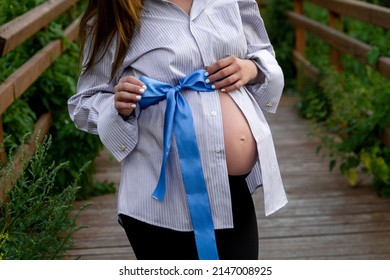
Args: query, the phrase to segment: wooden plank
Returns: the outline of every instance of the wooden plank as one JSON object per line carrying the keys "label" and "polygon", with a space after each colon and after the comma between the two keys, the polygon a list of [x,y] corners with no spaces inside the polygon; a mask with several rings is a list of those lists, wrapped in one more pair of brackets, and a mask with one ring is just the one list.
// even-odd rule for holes
{"label": "wooden plank", "polygon": [[[378,69],[380,73],[382,73],[383,76],[390,80],[390,57],[380,57],[378,63]],[[388,146],[390,147],[390,142],[388,142],[389,144]]]}
{"label": "wooden plank", "polygon": [[[339,235],[302,237],[290,238],[276,238],[264,239],[260,244],[261,249],[260,254],[261,258],[266,259],[347,259],[366,259],[366,255],[381,255],[385,260],[388,255],[389,235],[386,231],[385,233],[344,234]],[[280,252],[283,252],[283,257],[281,257]]]}
{"label": "wooden plank", "polygon": [[13,82],[11,79],[7,79],[2,83],[0,85],[0,115],[12,104],[15,99],[14,96]]}
{"label": "wooden plank", "polygon": [[62,50],[62,41],[57,40],[50,43],[38,52],[30,59],[11,75],[10,79],[13,83],[14,87],[14,93],[15,99],[19,98],[23,94],[42,74],[45,71],[50,67],[57,57],[61,56]]}
{"label": "wooden plank", "polygon": [[[92,240],[89,235],[78,236],[77,241],[77,246],[80,248],[92,248],[113,247],[126,247],[131,248],[130,244],[125,234],[124,235],[124,230],[118,231],[99,231],[99,235],[96,235]],[[115,225],[115,228],[120,228],[119,225]]]}
{"label": "wooden plank", "polygon": [[[343,201],[338,203],[330,203],[327,198],[328,190],[325,185],[318,189],[312,189],[311,184],[306,184],[304,188],[306,192],[311,193],[303,197],[298,197],[289,193],[290,203],[286,206],[286,210],[279,213],[273,218],[277,219],[286,218],[310,217],[317,218],[331,216],[335,222],[340,221],[338,217],[343,217],[342,220],[347,220],[346,217],[353,217],[355,214],[362,222],[365,214],[373,215],[384,216],[387,214],[382,209],[389,209],[389,200],[383,200],[386,202],[380,203],[381,197],[375,197],[379,205],[369,201],[366,201],[367,197],[358,195],[357,197],[355,193],[349,191],[343,192],[343,188],[341,186],[338,196],[343,197]],[[350,202],[349,197],[354,198],[358,198],[358,203],[354,203]],[[373,216],[370,216],[371,221],[378,223],[383,221],[380,219],[374,220]],[[286,184],[287,188],[295,191],[295,186]],[[257,205],[263,204],[261,199],[255,199]],[[345,207],[345,203],[351,203],[350,208]],[[315,193],[319,194],[318,200],[315,200]],[[285,178],[289,178],[287,175]]]}
{"label": "wooden plank", "polygon": [[381,139],[383,142],[384,144],[385,142],[386,146],[390,148],[390,128],[385,128],[382,136]]}
{"label": "wooden plank", "polygon": [[[52,64],[65,50],[65,45],[63,41],[58,39],[51,42],[39,51],[16,71],[5,80],[0,86],[0,115],[11,105],[13,101],[21,96]],[[76,19],[65,31],[65,35],[68,40],[75,41],[77,32],[80,19]]]}
{"label": "wooden plank", "polygon": [[[373,49],[371,46],[354,38],[334,29],[324,25],[315,21],[293,12],[288,12],[288,17],[291,22],[317,36],[330,45],[345,53],[347,53],[354,57],[358,60],[365,64],[369,64],[368,57],[369,52]],[[378,67],[378,71],[385,77],[389,76],[389,58],[380,58],[381,63],[381,67]]]}
{"label": "wooden plank", "polygon": [[390,9],[381,6],[360,1],[348,0],[306,0],[308,1],[322,7],[345,16],[351,17],[383,28],[390,29]]}
{"label": "wooden plank", "polygon": [[44,3],[24,14],[5,24],[0,27],[0,57],[6,54],[47,25],[54,19],[67,10],[76,4],[80,0],[52,0]]}
{"label": "wooden plank", "polygon": [[81,18],[82,17],[80,17],[76,19],[65,29],[64,34],[67,39],[73,42],[78,38],[79,25]]}
{"label": "wooden plank", "polygon": [[[341,71],[343,70],[342,55],[342,54],[339,50],[332,47],[330,49],[330,63],[334,66],[336,70]],[[337,30],[342,31],[342,19],[341,14],[329,10],[328,13],[328,25],[333,28]]]}
{"label": "wooden plank", "polygon": [[[268,232],[272,232],[274,236],[299,235],[306,235],[308,236],[313,234],[312,230],[304,232],[304,228],[307,227],[316,228],[315,234],[323,234],[353,232],[381,232],[390,230],[390,220],[386,212],[375,212],[371,209],[366,209],[366,211],[362,213],[353,213],[347,214],[341,213],[337,216],[329,215],[314,215],[310,212],[300,216],[295,214],[290,216],[284,215],[278,216],[278,218],[272,219],[258,219],[263,223],[260,227],[264,229],[272,229]],[[295,227],[295,231],[287,231],[273,232],[273,231],[272,227],[285,228],[290,228]],[[345,227],[345,222],[348,222],[348,228]],[[290,218],[294,216],[294,220]]]}
{"label": "wooden plank", "polygon": [[306,75],[315,81],[319,81],[320,79],[320,71],[314,66],[302,55],[298,52],[297,51],[293,51],[293,57],[296,64],[300,66],[297,67],[302,67]]}
{"label": "wooden plank", "polygon": [[79,250],[75,249],[70,250],[67,259],[75,259],[75,258],[83,260],[135,260],[135,256],[130,246],[125,246],[123,247],[110,247],[104,248],[106,247],[96,248],[87,248]]}

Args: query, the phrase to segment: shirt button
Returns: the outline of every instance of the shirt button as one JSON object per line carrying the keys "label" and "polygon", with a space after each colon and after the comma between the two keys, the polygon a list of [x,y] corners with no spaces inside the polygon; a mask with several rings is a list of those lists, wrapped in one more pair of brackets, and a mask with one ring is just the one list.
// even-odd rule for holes
{"label": "shirt button", "polygon": [[123,144],[120,148],[121,151],[125,151],[127,148],[128,147],[124,145]]}
{"label": "shirt button", "polygon": [[217,112],[216,111],[212,111],[211,114],[212,116],[216,116],[217,114]]}
{"label": "shirt button", "polygon": [[273,107],[272,103],[267,103],[269,104],[266,104],[267,109],[268,108],[272,108]]}

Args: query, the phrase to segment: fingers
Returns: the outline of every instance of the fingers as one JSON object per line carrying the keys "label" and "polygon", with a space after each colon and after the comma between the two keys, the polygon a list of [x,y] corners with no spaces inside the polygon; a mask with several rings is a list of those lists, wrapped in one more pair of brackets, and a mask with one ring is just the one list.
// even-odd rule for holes
{"label": "fingers", "polygon": [[136,107],[138,103],[146,89],[146,87],[141,81],[136,78],[132,76],[127,76],[120,79],[118,83],[114,88],[115,98],[115,108],[117,109],[118,113],[125,117],[130,115]]}
{"label": "fingers", "polygon": [[218,71],[219,71],[230,65],[235,61],[233,60],[237,57],[232,56],[228,56],[230,57],[227,57],[217,61],[217,62],[212,65],[208,66],[206,66],[206,69],[207,71],[211,76],[216,75],[218,76]]}
{"label": "fingers", "polygon": [[245,85],[252,79],[257,75],[257,68],[252,61],[240,59],[234,56],[230,56],[216,62],[215,64],[206,67],[206,71],[209,73],[207,82],[214,84],[215,89],[228,92],[235,90]]}

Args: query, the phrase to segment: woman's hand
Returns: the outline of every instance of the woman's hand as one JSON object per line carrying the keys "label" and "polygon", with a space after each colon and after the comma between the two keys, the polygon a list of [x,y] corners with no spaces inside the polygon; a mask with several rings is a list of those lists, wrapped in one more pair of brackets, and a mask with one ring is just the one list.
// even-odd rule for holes
{"label": "woman's hand", "polygon": [[234,56],[229,56],[218,61],[214,64],[210,66],[206,66],[206,70],[208,73],[208,82],[213,84],[217,90],[220,90],[224,92],[229,92],[237,89],[247,84],[255,83],[260,82],[264,79],[264,75],[257,67],[253,61],[244,59],[241,59]]}
{"label": "woman's hand", "polygon": [[115,98],[115,107],[118,112],[122,117],[126,117],[130,116],[136,107],[138,102],[142,97],[142,95],[146,89],[146,86],[138,79],[133,76],[125,76],[120,79],[118,83],[114,88]]}

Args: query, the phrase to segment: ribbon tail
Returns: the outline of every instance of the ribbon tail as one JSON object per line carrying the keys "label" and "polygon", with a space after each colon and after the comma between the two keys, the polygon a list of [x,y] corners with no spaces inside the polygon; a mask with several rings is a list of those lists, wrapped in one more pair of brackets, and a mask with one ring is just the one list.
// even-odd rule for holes
{"label": "ribbon tail", "polygon": [[167,94],[166,100],[167,104],[165,114],[164,124],[163,145],[164,145],[163,158],[158,182],[154,191],[152,197],[160,201],[162,201],[165,195],[166,191],[166,185],[165,174],[167,161],[170,150],[173,131],[173,127],[175,111],[176,109],[175,90],[173,87]]}
{"label": "ribbon tail", "polygon": [[163,159],[163,162],[161,168],[159,179],[155,188],[154,192],[152,193],[152,197],[160,202],[164,200],[163,199],[165,195],[166,189],[165,170],[166,164],[166,160]]}
{"label": "ribbon tail", "polygon": [[199,152],[196,137],[191,110],[188,104],[182,95],[178,93],[177,100],[177,106],[174,121],[174,130],[182,173],[183,180],[187,196],[190,215],[193,226],[198,254],[199,259],[204,260],[210,260],[219,259],[216,243],[214,227],[211,213],[211,209],[208,196]]}

